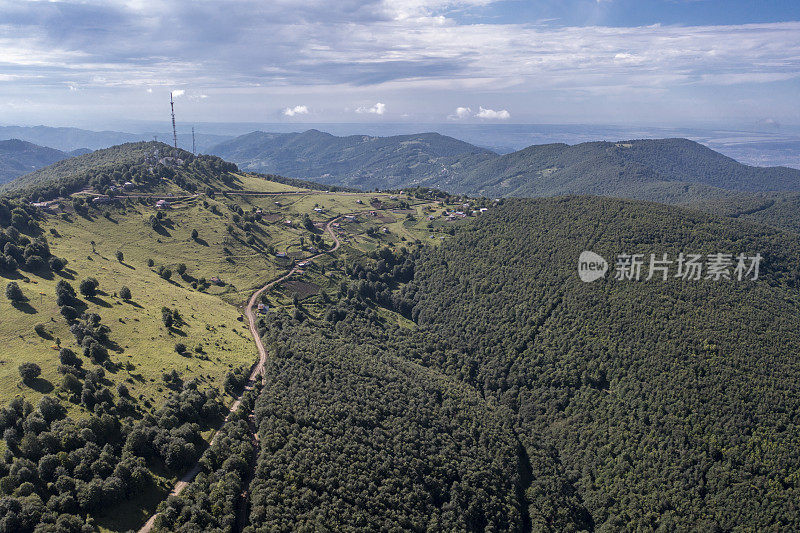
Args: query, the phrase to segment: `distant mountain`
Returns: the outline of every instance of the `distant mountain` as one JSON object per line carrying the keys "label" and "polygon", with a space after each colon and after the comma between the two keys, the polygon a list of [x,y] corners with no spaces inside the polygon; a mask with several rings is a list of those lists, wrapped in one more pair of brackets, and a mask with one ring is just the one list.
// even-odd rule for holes
{"label": "distant mountain", "polygon": [[89,152],[89,150],[77,150],[73,152],[65,152],[55,149],[38,145],[17,139],[0,140],[0,183],[4,183],[12,180],[17,177],[64,159]]}
{"label": "distant mountain", "polygon": [[497,157],[494,152],[453,138],[434,133],[380,137],[358,135],[339,137],[316,130],[309,130],[302,133],[275,133],[253,132],[222,143],[209,149],[210,153],[237,164],[244,170],[273,173],[292,177],[313,179],[325,183],[366,189],[395,187],[430,182],[438,183],[448,181],[451,175],[459,176],[474,166]]}
{"label": "distant mountain", "polygon": [[701,200],[725,198],[735,192],[800,191],[800,170],[783,167],[753,167],[741,164],[698,143],[685,139],[661,139],[615,142],[592,142],[571,146],[563,144],[533,146],[483,163],[453,183],[450,189],[492,196],[532,197],[571,194],[588,194],[641,199],[669,203],[689,203]]}
{"label": "distant mountain", "polygon": [[[25,126],[0,126],[0,138],[16,138],[65,151],[70,151],[83,148],[94,150],[106,148],[126,143],[145,141],[152,141],[155,137],[172,145],[172,130],[140,133],[131,133],[115,131],[94,131],[71,127]],[[214,145],[232,137],[230,136],[205,134],[198,132],[195,137],[197,152],[205,152],[207,147]],[[185,133],[178,133],[178,147],[190,151],[192,147],[192,135]]]}
{"label": "distant mountain", "polygon": [[283,134],[254,132],[212,147],[211,152],[252,171],[271,172],[294,177],[309,177],[324,183],[383,189],[414,185],[438,188],[449,192],[504,197],[532,197],[571,194],[585,194],[632,198],[679,204],[725,198],[736,192],[800,191],[800,170],[784,167],[754,167],[741,164],[698,143],[685,139],[636,140],[617,142],[591,142],[574,145],[560,144],[536,145],[504,155],[438,134],[424,134],[387,137],[350,136],[338,137],[315,130],[302,133]]}

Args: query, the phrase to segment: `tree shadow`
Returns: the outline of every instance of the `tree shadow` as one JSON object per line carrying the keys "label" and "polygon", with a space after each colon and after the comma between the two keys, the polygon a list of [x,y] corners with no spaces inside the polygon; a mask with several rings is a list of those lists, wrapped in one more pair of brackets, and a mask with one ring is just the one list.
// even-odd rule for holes
{"label": "tree shadow", "polygon": [[129,299],[130,300],[122,300],[126,303],[134,307],[141,309],[143,309],[143,307],[141,305],[134,301]]}
{"label": "tree shadow", "polygon": [[27,314],[35,314],[39,312],[26,301],[17,301],[11,303],[14,308]]}
{"label": "tree shadow", "polygon": [[169,330],[170,333],[181,337],[188,337],[187,333],[179,329],[174,327],[170,327]]}
{"label": "tree shadow", "polygon": [[136,270],[134,266],[131,265],[126,263],[123,261],[119,261],[120,264],[130,269],[135,270]]}
{"label": "tree shadow", "polygon": [[160,225],[151,229],[160,235],[167,237],[171,237],[171,235],[163,225]]}
{"label": "tree shadow", "polygon": [[75,275],[70,272],[69,272],[62,270],[55,273],[60,277],[70,280],[74,280],[75,279]]}
{"label": "tree shadow", "polygon": [[197,237],[197,238],[193,240],[198,244],[208,247],[209,245],[207,241],[200,237]]}
{"label": "tree shadow", "polygon": [[91,302],[101,307],[107,308],[111,308],[112,306],[111,304],[97,296],[93,296],[91,297],[87,297],[86,299]]}
{"label": "tree shadow", "polygon": [[31,382],[27,384],[30,388],[42,394],[48,394],[54,390],[53,384],[49,381],[41,377],[37,377]]}

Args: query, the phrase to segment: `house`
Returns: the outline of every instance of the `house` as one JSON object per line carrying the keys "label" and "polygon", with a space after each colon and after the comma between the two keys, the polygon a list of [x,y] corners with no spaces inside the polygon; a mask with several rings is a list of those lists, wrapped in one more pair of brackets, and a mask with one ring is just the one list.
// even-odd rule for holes
{"label": "house", "polygon": [[479,209],[480,213],[484,213],[484,212],[488,211],[488,208],[484,207]]}
{"label": "house", "polygon": [[157,209],[165,209],[170,207],[170,205],[169,201],[162,199],[157,201],[155,205]]}
{"label": "house", "polygon": [[287,254],[283,252],[278,252],[280,253],[276,253],[276,257],[279,258],[286,258],[287,256]]}
{"label": "house", "polygon": [[107,197],[96,197],[92,199],[92,203],[96,205],[108,204],[111,203],[111,198]]}
{"label": "house", "polygon": [[134,184],[132,182],[128,181],[126,181],[123,185],[124,188],[127,189],[133,188]]}
{"label": "house", "polygon": [[292,226],[292,221],[290,220],[286,220],[285,219],[284,224],[288,226]]}
{"label": "house", "polygon": [[269,308],[268,306],[262,303],[259,303],[258,306],[258,314],[265,314],[268,312]]}
{"label": "house", "polygon": [[275,200],[274,204],[279,207],[281,207],[282,204],[280,202],[276,201]]}
{"label": "house", "polygon": [[210,282],[216,285],[221,285],[222,283],[221,279],[220,278],[216,276],[212,276],[210,279]]}
{"label": "house", "polygon": [[260,209],[256,209],[255,214],[259,215],[263,214],[263,211]]}
{"label": "house", "polygon": [[363,201],[360,199],[359,199],[355,202],[358,204],[363,204]]}
{"label": "house", "polygon": [[389,232],[388,228],[384,227],[381,228],[382,233],[386,234],[390,233]]}
{"label": "house", "polygon": [[322,212],[323,210],[323,209],[319,207],[315,207],[313,210],[316,212]]}

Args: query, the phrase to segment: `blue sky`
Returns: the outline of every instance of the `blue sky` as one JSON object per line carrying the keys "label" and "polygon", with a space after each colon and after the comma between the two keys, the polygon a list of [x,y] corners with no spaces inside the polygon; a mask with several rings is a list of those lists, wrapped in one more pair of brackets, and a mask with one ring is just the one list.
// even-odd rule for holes
{"label": "blue sky", "polygon": [[163,118],[170,90],[175,92],[182,121],[313,122],[593,123],[686,126],[705,124],[800,124],[800,1],[628,0],[243,0],[177,2],[149,0],[75,0],[56,1],[0,0],[0,120],[4,123],[97,126],[120,120],[154,120]]}

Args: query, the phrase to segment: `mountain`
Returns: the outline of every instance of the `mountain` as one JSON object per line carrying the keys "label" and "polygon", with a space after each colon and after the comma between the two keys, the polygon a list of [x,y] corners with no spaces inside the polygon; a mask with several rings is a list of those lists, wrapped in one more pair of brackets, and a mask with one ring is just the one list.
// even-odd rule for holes
{"label": "mountain", "polygon": [[590,194],[636,198],[671,203],[684,203],[700,198],[725,197],[728,191],[762,192],[767,191],[800,191],[800,170],[783,167],[753,167],[741,164],[698,143],[684,139],[661,139],[625,141],[615,143],[605,142],[584,143],[572,146],[562,144],[534,146],[498,158],[478,166],[456,184],[462,188],[491,196],[551,196],[563,194]]}
{"label": "mountain", "polygon": [[0,183],[8,182],[19,176],[26,174],[61,160],[88,152],[88,150],[78,150],[68,153],[17,139],[0,140]]}
{"label": "mountain", "polygon": [[302,133],[275,133],[253,132],[210,148],[208,152],[236,163],[244,170],[311,179],[325,183],[365,189],[398,187],[408,184],[440,180],[452,173],[459,173],[483,161],[496,157],[493,152],[452,138],[433,133],[379,137],[356,135],[339,137],[316,130],[309,130]]}
{"label": "mountain", "polygon": [[435,133],[390,137],[336,137],[313,129],[303,133],[281,134],[254,132],[213,147],[209,151],[253,171],[271,172],[298,177],[311,177],[323,183],[386,189],[415,185],[441,189],[453,193],[503,197],[528,197],[585,194],[632,198],[679,204],[729,197],[731,191],[800,191],[800,170],[784,167],[754,167],[741,164],[698,143],[685,139],[638,140],[615,142],[591,142],[574,145],[560,144],[535,145],[503,156]]}
{"label": "mountain", "polygon": [[[0,138],[17,138],[45,146],[49,146],[68,152],[84,148],[94,150],[108,148],[120,144],[153,140],[155,136],[163,141],[172,140],[172,131],[159,131],[139,133],[133,133],[107,130],[101,131],[95,131],[70,127],[53,127],[41,126],[0,126]],[[217,144],[232,137],[227,135],[206,134],[198,132],[195,136],[196,147],[199,152],[204,152],[207,147]],[[190,151],[192,147],[192,134],[178,133],[178,147]]]}

